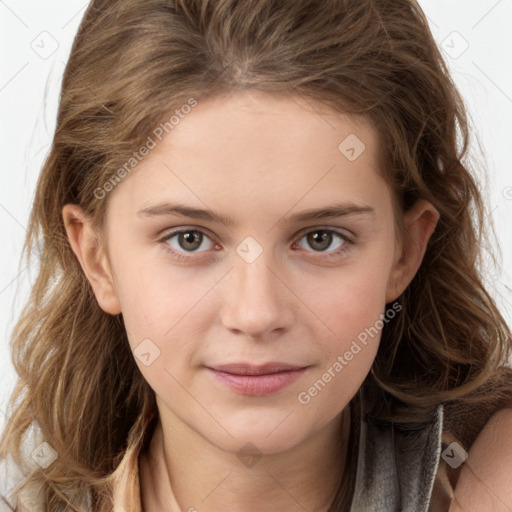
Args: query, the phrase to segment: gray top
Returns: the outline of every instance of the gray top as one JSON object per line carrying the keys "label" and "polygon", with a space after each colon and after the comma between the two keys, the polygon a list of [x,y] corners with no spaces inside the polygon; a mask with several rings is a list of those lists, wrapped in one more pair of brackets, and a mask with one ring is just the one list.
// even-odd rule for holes
{"label": "gray top", "polygon": [[365,402],[361,394],[361,415],[358,463],[354,494],[349,512],[428,512],[441,452],[441,438],[443,427],[443,404],[438,405],[431,423],[414,431],[401,429],[399,424],[388,423],[382,425],[370,418],[365,417]]}

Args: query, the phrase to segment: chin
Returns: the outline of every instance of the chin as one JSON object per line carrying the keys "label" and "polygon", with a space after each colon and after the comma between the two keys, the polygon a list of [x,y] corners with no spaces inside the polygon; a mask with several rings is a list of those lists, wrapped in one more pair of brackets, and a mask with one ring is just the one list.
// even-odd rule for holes
{"label": "chin", "polygon": [[305,438],[300,433],[296,432],[283,432],[284,435],[268,436],[266,432],[250,434],[246,433],[236,436],[223,446],[218,447],[232,453],[240,457],[247,455],[251,455],[258,456],[263,455],[267,456],[282,453],[292,449],[300,443]]}
{"label": "chin", "polygon": [[299,444],[309,436],[303,423],[298,430],[297,422],[288,421],[291,417],[283,421],[287,414],[282,409],[278,415],[273,414],[263,418],[261,412],[247,415],[243,418],[222,421],[231,435],[224,435],[213,439],[210,431],[206,437],[214,444],[228,452],[237,453],[244,448],[249,452],[253,446],[255,452],[264,455],[275,454],[286,451]]}

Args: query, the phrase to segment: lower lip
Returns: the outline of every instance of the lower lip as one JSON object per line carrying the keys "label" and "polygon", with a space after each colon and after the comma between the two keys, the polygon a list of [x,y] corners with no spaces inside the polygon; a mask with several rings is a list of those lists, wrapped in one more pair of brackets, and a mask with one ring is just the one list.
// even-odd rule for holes
{"label": "lower lip", "polygon": [[227,386],[234,391],[243,395],[262,396],[273,394],[288,386],[297,380],[307,369],[306,367],[296,370],[284,371],[270,374],[258,375],[245,375],[233,374],[208,368],[220,382]]}

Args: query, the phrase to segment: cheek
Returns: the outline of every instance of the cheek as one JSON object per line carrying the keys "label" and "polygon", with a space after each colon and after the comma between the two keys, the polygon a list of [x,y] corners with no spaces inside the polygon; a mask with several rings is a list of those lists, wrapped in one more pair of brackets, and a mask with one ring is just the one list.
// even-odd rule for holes
{"label": "cheek", "polygon": [[187,319],[189,314],[193,314],[196,307],[206,295],[214,282],[214,276],[207,276],[203,279],[190,269],[174,267],[159,261],[152,261],[148,263],[149,258],[138,258],[136,254],[132,254],[120,257],[117,262],[117,269],[118,283],[116,287],[126,327],[135,338],[155,336],[161,340],[175,326],[180,329],[188,322],[180,323],[182,319]]}
{"label": "cheek", "polygon": [[330,334],[330,338],[336,340],[337,348],[343,347],[350,340],[357,337],[364,330],[373,326],[384,312],[385,306],[387,275],[384,269],[376,271],[362,265],[345,270],[342,269],[326,276],[324,285],[309,286],[303,289],[302,295],[308,298],[307,303],[318,315],[325,325],[325,333]]}
{"label": "cheek", "polygon": [[[363,260],[351,266],[329,274],[320,284],[303,289],[303,294],[310,297],[308,303],[321,319],[314,338],[317,345],[316,349],[321,355],[321,363],[304,388],[303,402],[311,401],[313,408],[322,407],[329,402],[334,408],[342,407],[357,391],[370,370],[377,353],[383,327],[393,319],[397,312],[386,316],[386,288],[389,262],[375,256],[375,261]],[[322,398],[313,398],[321,394]],[[387,248],[381,247],[383,253]]]}
{"label": "cheek", "polygon": [[321,362],[302,387],[297,397],[298,402],[307,408],[309,412],[327,421],[331,416],[333,411],[340,411],[357,392],[371,368],[378,350],[382,329],[385,323],[382,319],[385,312],[385,281],[379,273],[361,271],[329,280],[329,294],[316,290],[309,290],[311,294],[316,294],[314,311],[320,311],[325,328],[321,328],[324,334],[315,336],[317,353],[321,354]]}
{"label": "cheek", "polygon": [[118,261],[117,272],[119,284],[117,289],[128,339],[135,361],[144,377],[153,389],[167,389],[170,385],[177,393],[179,389],[170,375],[173,375],[186,385],[189,375],[183,375],[183,369],[195,364],[195,355],[198,349],[197,340],[205,339],[208,328],[215,320],[212,305],[213,296],[212,287],[218,278],[210,272],[201,277],[196,270],[181,268],[173,268],[169,265],[157,264],[148,265],[132,253],[127,257],[121,257]]}

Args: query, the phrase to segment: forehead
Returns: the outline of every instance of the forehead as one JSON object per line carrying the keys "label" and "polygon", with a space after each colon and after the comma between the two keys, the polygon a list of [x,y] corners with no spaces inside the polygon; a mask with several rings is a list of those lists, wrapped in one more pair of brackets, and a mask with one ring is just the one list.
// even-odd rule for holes
{"label": "forehead", "polygon": [[377,201],[387,187],[379,173],[380,149],[378,133],[370,123],[361,117],[334,112],[322,104],[298,95],[280,96],[251,91],[210,98],[199,102],[188,114],[179,117],[179,122],[168,126],[168,131],[134,170],[115,190],[111,199],[114,204],[122,201],[134,207],[144,207],[166,195],[201,207],[220,206],[224,209],[242,204],[256,212],[281,204],[291,206],[300,201],[305,209],[318,199],[334,202],[342,199],[356,202],[363,199]]}
{"label": "forehead", "polygon": [[[351,115],[333,111],[318,101],[299,95],[274,95],[250,90],[206,99],[199,102],[188,115],[184,115],[172,128],[154,155],[176,147],[182,150],[206,150],[211,154],[227,159],[233,154],[240,157],[236,150],[245,152],[246,159],[262,158],[261,149],[265,149],[275,158],[281,155],[312,155],[315,146],[337,157],[340,151],[339,144],[351,135],[354,142],[359,138],[358,153],[362,148],[361,143],[375,149],[378,144],[378,134],[369,121],[361,116]],[[304,144],[309,138],[310,144]]]}

